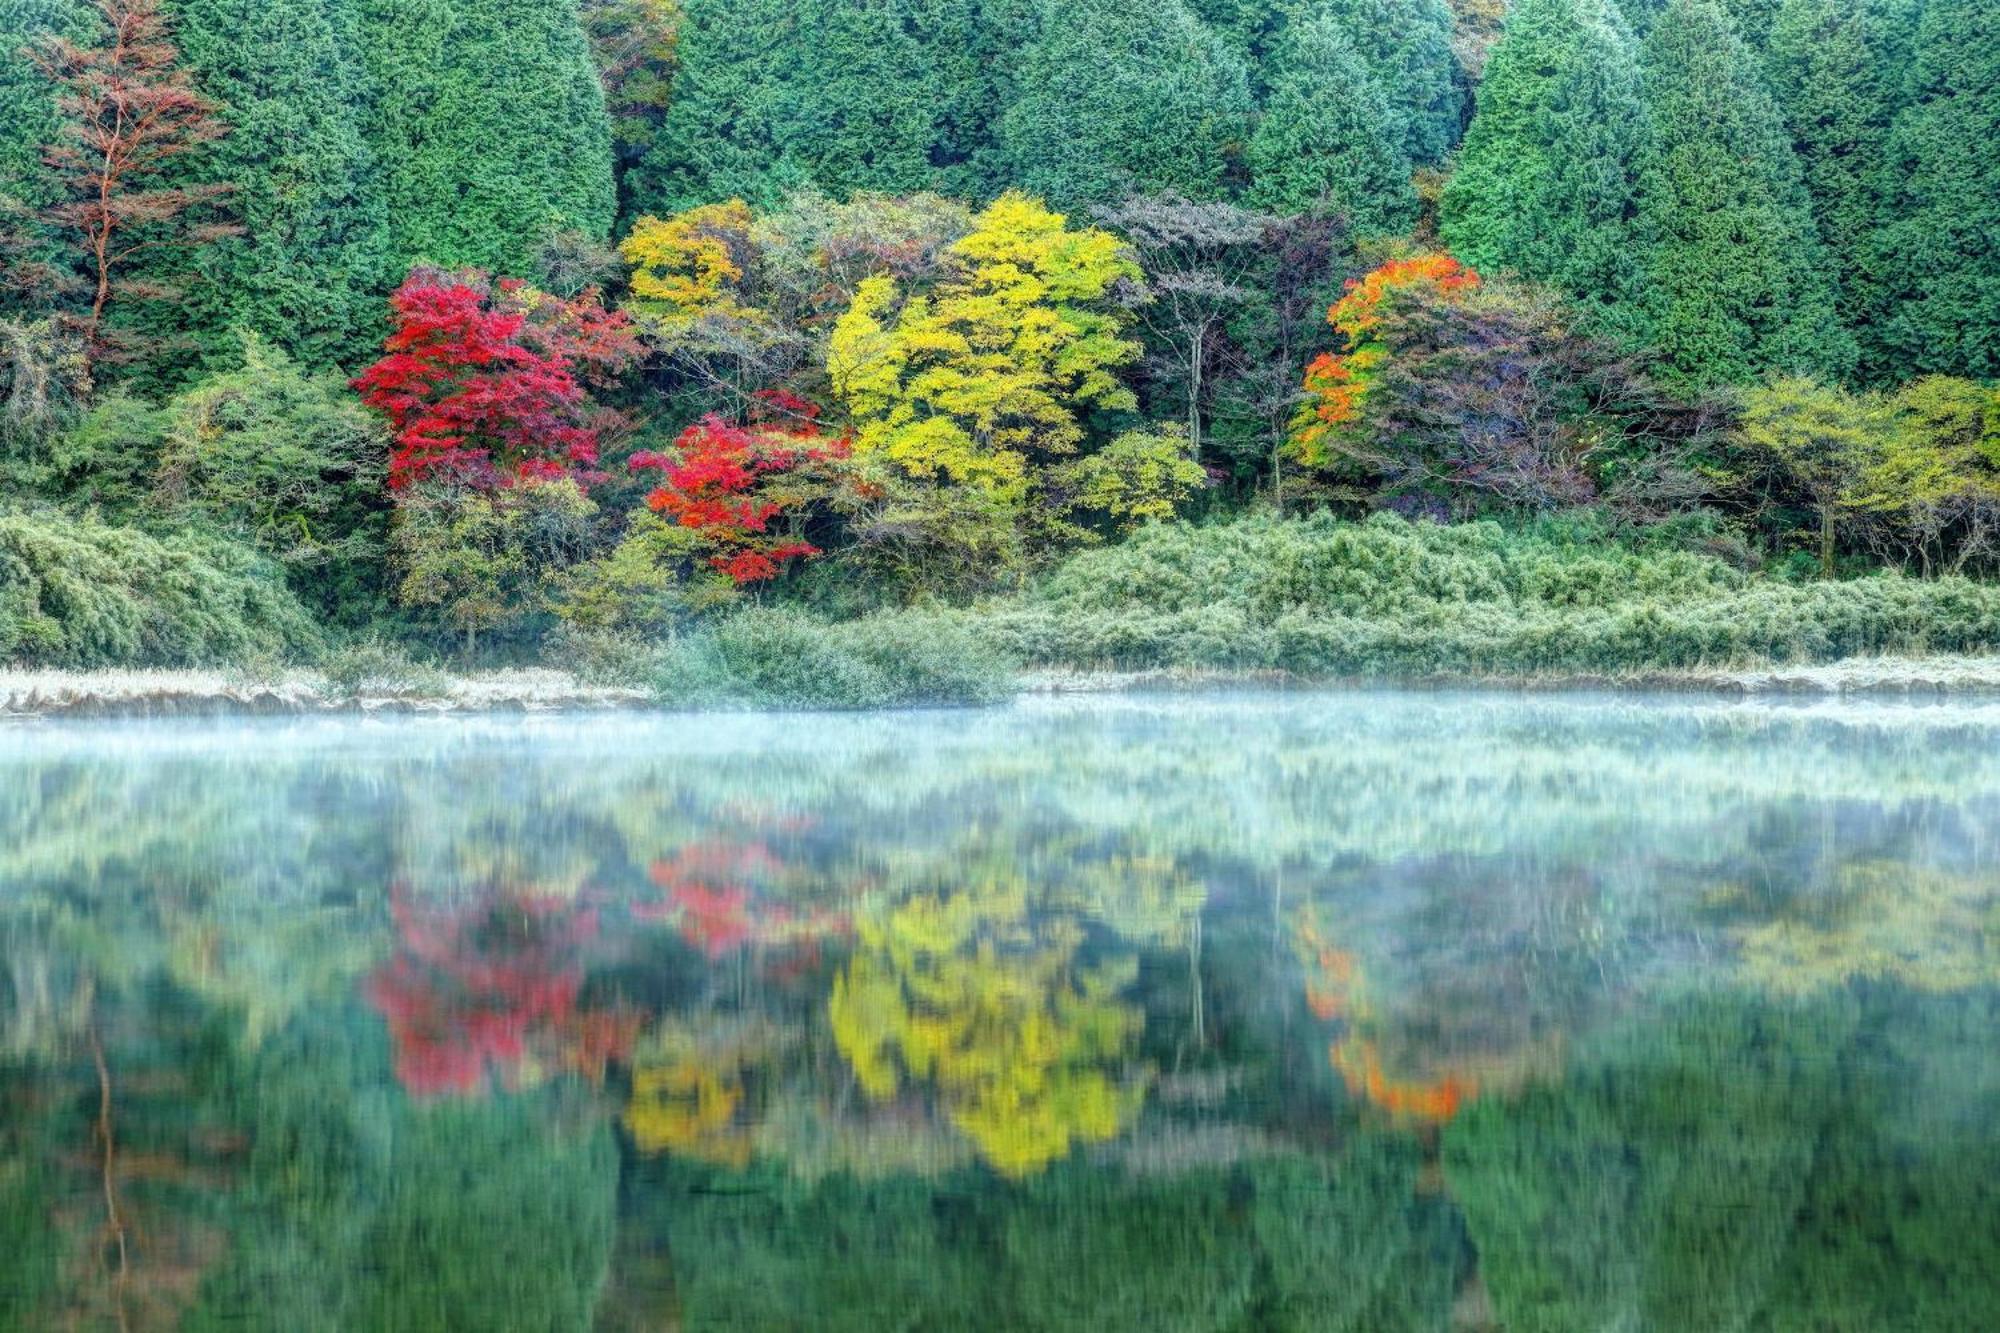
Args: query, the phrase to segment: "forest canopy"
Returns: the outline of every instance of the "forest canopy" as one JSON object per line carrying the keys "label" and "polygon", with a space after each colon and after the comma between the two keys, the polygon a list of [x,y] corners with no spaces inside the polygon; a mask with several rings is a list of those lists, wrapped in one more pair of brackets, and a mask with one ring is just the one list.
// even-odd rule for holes
{"label": "forest canopy", "polygon": [[[1424,522],[1571,523],[1595,545],[1716,557],[1755,580],[1991,572],[2000,515],[2000,31],[1979,0],[1320,0],[1109,3],[1038,0],[427,0],[392,12],[354,0],[11,0],[0,21],[0,501],[50,551],[81,521],[160,540],[188,529],[243,550],[214,568],[254,567],[334,644],[361,636],[473,660],[638,661],[667,637],[706,634],[748,603],[832,623],[877,610],[1009,598],[1143,526],[1386,511]],[[41,580],[12,586],[18,660],[80,665],[90,632]],[[1985,644],[1999,632],[1918,618],[1897,641]]]}

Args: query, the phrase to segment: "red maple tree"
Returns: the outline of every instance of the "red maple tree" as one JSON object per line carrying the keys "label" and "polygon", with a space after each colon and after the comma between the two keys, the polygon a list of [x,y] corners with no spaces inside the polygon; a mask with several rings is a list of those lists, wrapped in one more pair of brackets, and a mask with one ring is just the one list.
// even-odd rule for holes
{"label": "red maple tree", "polygon": [[783,485],[783,479],[809,464],[842,460],[850,455],[850,441],[826,435],[818,423],[818,407],[780,391],[764,391],[749,425],[735,425],[712,413],[681,433],[671,454],[639,452],[628,461],[632,470],[660,470],[664,482],[647,496],[648,507],[699,535],[710,549],[708,562],[741,586],[775,578],[791,559],[810,559],[821,551],[810,543],[776,530],[778,521],[808,498],[798,487]]}
{"label": "red maple tree", "polygon": [[[169,25],[156,0],[95,0],[102,21],[100,39],[93,45],[52,37],[36,52],[39,65],[57,90],[58,136],[43,151],[59,185],[60,197],[41,213],[43,221],[57,231],[76,235],[91,301],[83,327],[102,351],[104,311],[115,298],[158,299],[172,295],[171,289],[128,272],[134,260],[149,251],[199,246],[242,230],[219,220],[201,220],[234,188],[226,183],[166,185],[168,171],[179,159],[228,134],[212,103],[196,91],[169,36]],[[60,286],[60,275],[44,268],[18,275],[30,285]]]}
{"label": "red maple tree", "polygon": [[390,298],[394,327],[385,344],[385,355],[353,382],[367,404],[387,414],[396,432],[389,473],[393,490],[433,478],[487,490],[520,479],[593,481],[603,435],[619,418],[596,404],[588,386],[607,383],[638,357],[637,333],[624,313],[606,309],[595,289],[566,300],[538,291],[521,280],[419,266]]}

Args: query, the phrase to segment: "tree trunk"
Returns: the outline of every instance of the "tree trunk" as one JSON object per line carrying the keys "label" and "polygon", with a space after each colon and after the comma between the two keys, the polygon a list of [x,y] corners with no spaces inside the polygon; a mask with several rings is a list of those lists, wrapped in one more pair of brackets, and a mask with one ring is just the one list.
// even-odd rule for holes
{"label": "tree trunk", "polygon": [[1833,502],[1826,502],[1821,505],[1820,562],[1822,579],[1831,580],[1835,572],[1835,508]]}
{"label": "tree trunk", "polygon": [[1189,435],[1193,461],[1199,463],[1201,456],[1201,428],[1200,407],[1202,387],[1202,370],[1204,335],[1205,330],[1198,328],[1193,335],[1190,372]]}

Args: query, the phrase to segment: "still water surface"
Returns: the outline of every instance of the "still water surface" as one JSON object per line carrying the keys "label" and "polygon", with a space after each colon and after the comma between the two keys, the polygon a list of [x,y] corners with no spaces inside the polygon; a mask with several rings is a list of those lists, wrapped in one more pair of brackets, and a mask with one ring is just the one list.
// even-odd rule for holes
{"label": "still water surface", "polygon": [[2000,1324],[2000,707],[1378,693],[1034,700],[1003,711],[876,716],[15,724],[0,730],[0,1328],[343,1330],[1071,1330],[1983,1330]]}

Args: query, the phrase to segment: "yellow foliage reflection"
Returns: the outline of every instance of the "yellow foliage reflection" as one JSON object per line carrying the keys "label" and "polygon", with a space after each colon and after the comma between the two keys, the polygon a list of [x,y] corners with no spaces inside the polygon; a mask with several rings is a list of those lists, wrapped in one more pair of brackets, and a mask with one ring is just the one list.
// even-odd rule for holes
{"label": "yellow foliage reflection", "polygon": [[1775,991],[1800,994],[1864,978],[1896,981],[1921,990],[1950,991],[2000,984],[2000,953],[1992,942],[2000,937],[2000,891],[1989,878],[1971,877],[1883,862],[1843,866],[1837,873],[1831,904],[1809,916],[1787,915],[1742,926],[1735,933],[1741,966],[1751,979]]}
{"label": "yellow foliage reflection", "polygon": [[1025,1176],[1069,1152],[1074,1143],[1109,1140],[1139,1107],[1142,1089],[1114,1076],[1111,1070],[1143,1027],[1141,1010],[1118,999],[1137,974],[1130,958],[1089,966],[1078,963],[1082,929],[1070,918],[1032,918],[1023,886],[1005,884],[908,900],[883,916],[859,923],[859,948],[834,987],[828,1010],[837,1045],[867,1095],[880,1101],[896,1097],[904,1079],[931,1084],[947,1117],[995,1169],[1010,1176]]}
{"label": "yellow foliage reflection", "polygon": [[632,1092],[623,1119],[637,1149],[644,1153],[668,1153],[725,1166],[743,1166],[751,1159],[750,1130],[738,1121],[744,1097],[743,1072],[756,1053],[741,1042],[703,1044],[688,1034],[668,1030],[654,1034],[636,1057],[632,1071]]}

